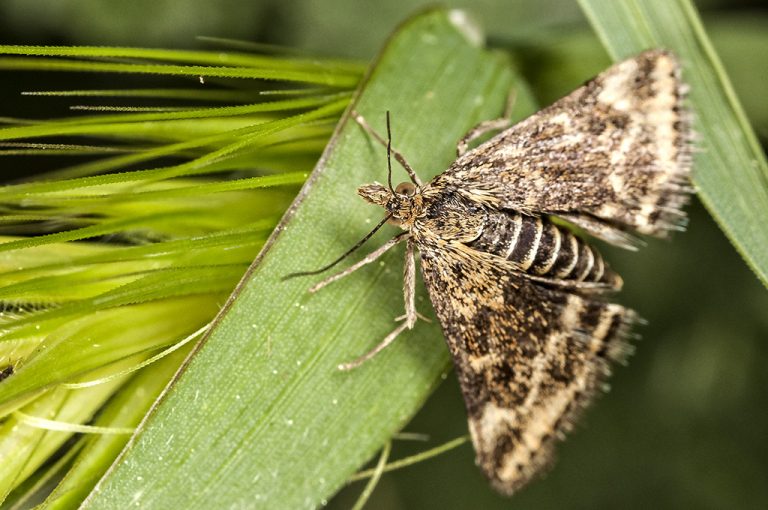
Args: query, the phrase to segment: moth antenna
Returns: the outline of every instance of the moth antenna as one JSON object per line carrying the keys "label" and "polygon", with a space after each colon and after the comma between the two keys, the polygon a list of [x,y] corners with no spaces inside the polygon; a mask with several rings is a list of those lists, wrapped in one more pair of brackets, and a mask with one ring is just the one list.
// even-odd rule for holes
{"label": "moth antenna", "polygon": [[291,273],[281,278],[281,282],[291,278],[303,276],[316,275],[324,272],[330,269],[342,261],[363,245],[368,240],[388,221],[391,219],[392,215],[388,214],[367,234],[351,248],[338,258],[329,264],[317,270],[297,272]]}
{"label": "moth antenna", "polygon": [[391,131],[390,116],[390,112],[388,109],[386,112],[387,140],[387,152],[388,174],[388,185],[391,192],[395,195],[395,192],[392,183],[392,177],[391,154],[392,151],[391,146]]}
{"label": "moth antenna", "polygon": [[[408,174],[410,179],[416,186],[421,187],[422,183],[411,166],[407,162],[402,154],[395,149],[392,148],[390,143],[390,150],[396,161],[401,164]],[[367,122],[364,117],[357,112],[353,110],[352,115],[357,123],[372,137],[380,144],[386,147],[388,144],[381,135],[378,134]]]}

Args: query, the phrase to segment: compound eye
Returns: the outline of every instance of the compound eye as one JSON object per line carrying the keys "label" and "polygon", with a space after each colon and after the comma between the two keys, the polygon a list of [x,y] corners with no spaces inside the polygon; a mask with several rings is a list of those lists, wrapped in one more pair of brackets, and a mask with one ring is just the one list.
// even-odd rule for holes
{"label": "compound eye", "polygon": [[416,193],[416,187],[413,183],[409,182],[403,182],[398,184],[395,190],[396,193],[401,195],[412,196]]}

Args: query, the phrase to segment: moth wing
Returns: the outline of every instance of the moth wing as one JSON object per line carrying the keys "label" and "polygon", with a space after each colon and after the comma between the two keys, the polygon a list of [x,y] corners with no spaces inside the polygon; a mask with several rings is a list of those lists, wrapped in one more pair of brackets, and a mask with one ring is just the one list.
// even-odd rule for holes
{"label": "moth wing", "polygon": [[621,230],[663,237],[671,230],[680,229],[686,217],[681,208],[687,202],[690,191],[688,176],[691,164],[691,131],[683,102],[685,89],[680,80],[680,67],[671,52],[651,50],[611,67],[570,94],[462,156],[451,167],[432,182],[460,190],[474,200],[496,207],[534,213],[581,215],[586,218],[595,218]]}
{"label": "moth wing", "polygon": [[616,304],[602,302],[573,293],[536,284],[524,276],[478,259],[482,254],[457,243],[434,249],[420,247],[423,277],[452,355],[468,412],[469,427],[477,456],[476,462],[499,491],[512,495],[549,463],[556,441],[570,428],[578,412],[588,404],[609,372],[609,364],[629,349],[624,339],[634,318],[633,312]]}

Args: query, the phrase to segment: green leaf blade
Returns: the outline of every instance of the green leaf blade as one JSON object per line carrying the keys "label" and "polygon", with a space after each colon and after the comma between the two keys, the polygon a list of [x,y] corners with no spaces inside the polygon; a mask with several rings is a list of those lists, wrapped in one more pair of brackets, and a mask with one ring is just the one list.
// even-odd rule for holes
{"label": "green leaf blade", "polygon": [[[155,509],[178,505],[187,508],[258,506],[269,508],[305,508],[319,506],[342,486],[351,474],[411,418],[448,368],[448,354],[436,323],[422,323],[370,362],[351,372],[339,372],[336,367],[368,350],[395,327],[394,318],[402,313],[402,252],[395,250],[375,265],[312,295],[306,290],[318,278],[281,279],[289,273],[319,267],[350,246],[381,218],[382,212],[356,198],[353,190],[360,184],[386,178],[385,151],[346,118],[304,190],[218,320],[215,329],[127,449],[124,456],[85,503],[84,509],[112,508],[129,500]],[[392,110],[394,144],[425,179],[445,169],[455,156],[455,143],[474,123],[499,116],[513,81],[507,60],[483,50],[461,13],[435,11],[419,16],[405,25],[385,50],[366,82],[356,107],[376,129],[382,130],[385,110]],[[531,102],[524,90],[517,90],[517,110],[530,112]],[[376,236],[369,246],[376,246],[395,233],[393,228]],[[423,313],[431,308],[422,290],[416,304]]]}

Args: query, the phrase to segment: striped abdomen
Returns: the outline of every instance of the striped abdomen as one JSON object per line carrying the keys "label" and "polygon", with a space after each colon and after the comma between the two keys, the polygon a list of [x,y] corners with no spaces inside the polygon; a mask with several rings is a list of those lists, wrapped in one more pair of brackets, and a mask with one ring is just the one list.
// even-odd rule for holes
{"label": "striped abdomen", "polygon": [[471,248],[500,256],[515,263],[528,274],[560,280],[571,280],[579,282],[601,282],[616,288],[620,287],[621,281],[617,274],[608,268],[597,250],[572,233],[568,228],[556,225],[546,217],[534,217],[511,212],[488,212],[481,235],[467,245]]}

